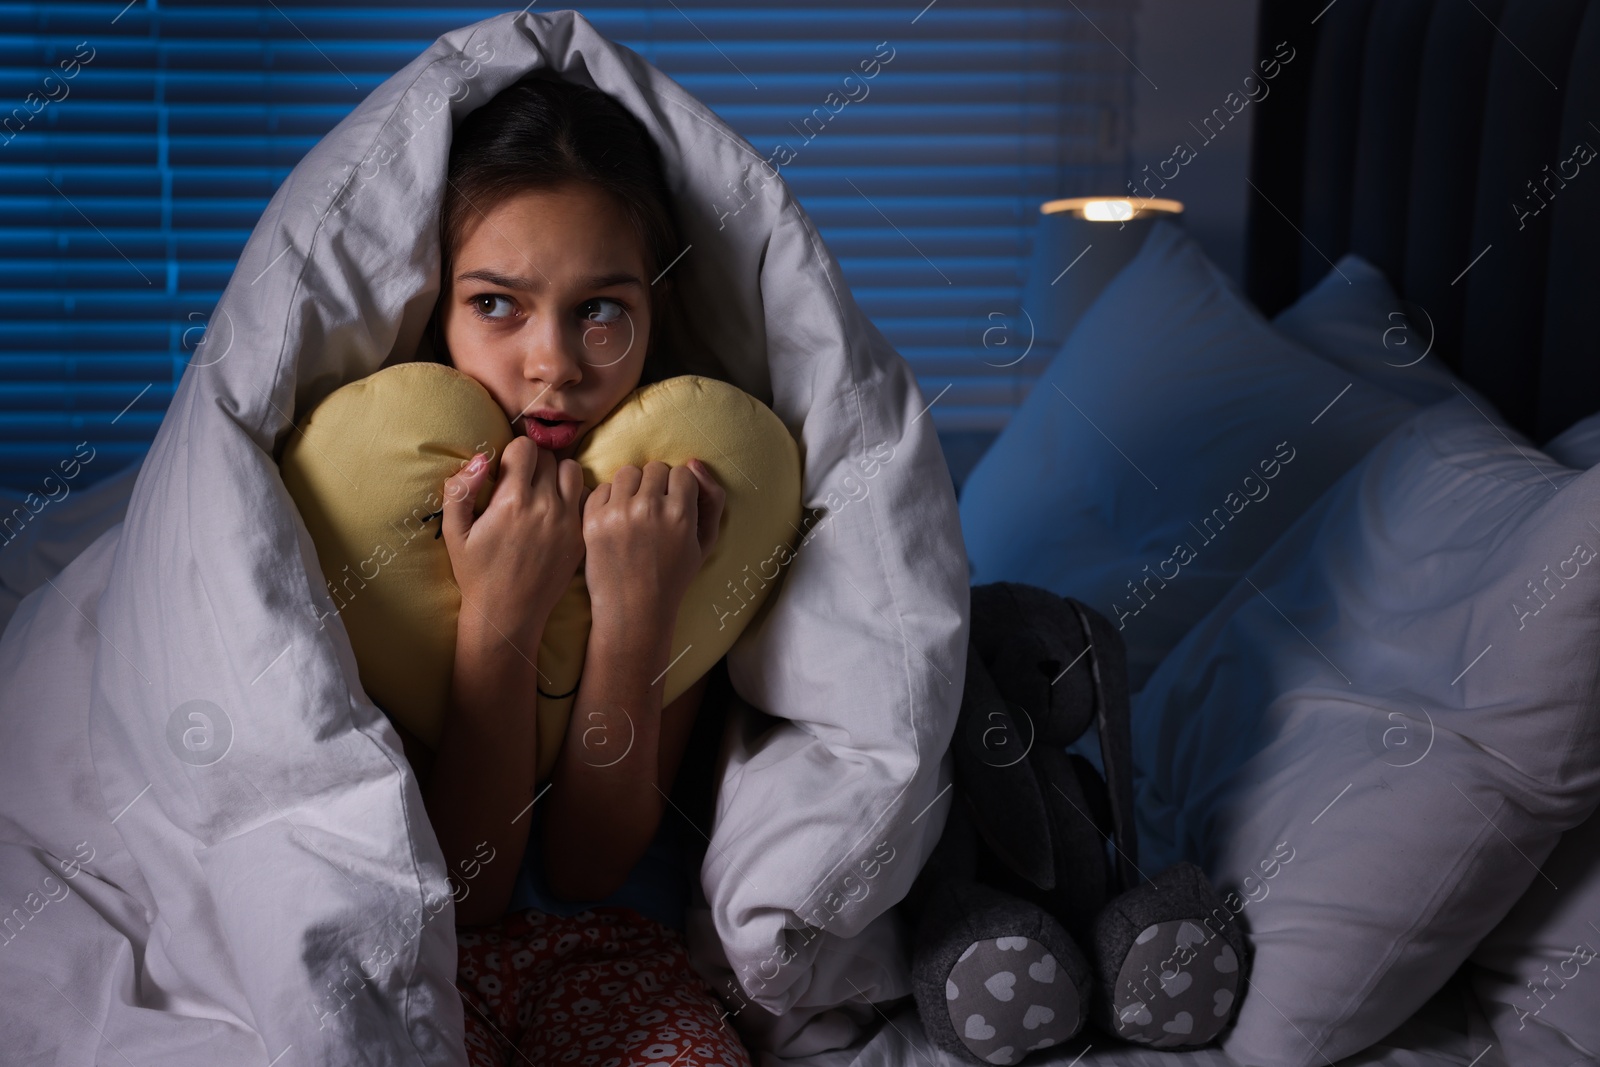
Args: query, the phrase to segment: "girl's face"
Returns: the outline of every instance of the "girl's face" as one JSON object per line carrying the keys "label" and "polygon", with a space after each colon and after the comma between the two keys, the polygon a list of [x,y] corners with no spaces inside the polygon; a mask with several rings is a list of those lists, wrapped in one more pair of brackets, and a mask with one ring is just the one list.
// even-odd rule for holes
{"label": "girl's face", "polygon": [[485,212],[472,212],[454,256],[441,318],[446,345],[454,367],[481,383],[505,411],[514,428],[560,458],[571,458],[579,441],[639,384],[650,333],[650,292],[643,244],[610,194],[591,184],[574,183],[512,194]]}

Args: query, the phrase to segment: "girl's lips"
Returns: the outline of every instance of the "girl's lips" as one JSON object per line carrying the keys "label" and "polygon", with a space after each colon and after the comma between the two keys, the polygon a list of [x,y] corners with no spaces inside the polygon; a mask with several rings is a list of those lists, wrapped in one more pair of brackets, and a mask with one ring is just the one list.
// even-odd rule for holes
{"label": "girl's lips", "polygon": [[548,426],[532,416],[526,416],[524,422],[527,436],[543,449],[555,451],[568,447],[577,439],[582,423],[576,420],[565,420]]}

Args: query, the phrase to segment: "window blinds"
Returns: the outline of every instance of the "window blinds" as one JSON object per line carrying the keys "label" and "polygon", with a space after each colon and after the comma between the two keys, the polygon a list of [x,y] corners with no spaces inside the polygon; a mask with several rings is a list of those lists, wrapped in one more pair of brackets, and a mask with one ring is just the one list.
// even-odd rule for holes
{"label": "window blinds", "polygon": [[[78,484],[96,481],[144,453],[253,225],[274,189],[309,148],[363,97],[440,34],[502,9],[388,1],[342,3],[135,0],[131,2],[0,4],[0,404],[0,482],[26,491],[92,449]],[[915,369],[941,435],[998,431],[1051,354],[1025,350],[1018,309],[1038,204],[1047,198],[1122,189],[1125,180],[1131,17],[1117,0],[999,3],[952,0],[887,4],[816,0],[803,4],[665,0],[659,4],[587,3],[578,6],[601,32],[641,53],[715,110],[779,168],[835,253],[860,305]]]}

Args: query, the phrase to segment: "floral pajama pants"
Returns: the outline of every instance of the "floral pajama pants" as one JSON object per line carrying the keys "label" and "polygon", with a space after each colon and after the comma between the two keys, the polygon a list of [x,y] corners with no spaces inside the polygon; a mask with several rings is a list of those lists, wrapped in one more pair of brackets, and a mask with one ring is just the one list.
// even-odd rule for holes
{"label": "floral pajama pants", "polygon": [[577,1067],[751,1067],[751,1059],[709,986],[691,967],[680,933],[627,907],[603,905],[565,918],[530,909],[513,912],[493,926],[457,928],[458,968],[456,983],[464,1001],[467,1053],[472,1067],[573,1064]]}

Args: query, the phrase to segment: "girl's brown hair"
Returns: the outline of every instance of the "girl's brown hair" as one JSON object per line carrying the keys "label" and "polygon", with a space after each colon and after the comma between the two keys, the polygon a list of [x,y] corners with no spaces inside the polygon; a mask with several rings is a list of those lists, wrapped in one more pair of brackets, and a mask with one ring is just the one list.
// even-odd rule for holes
{"label": "girl's brown hair", "polygon": [[[648,279],[656,278],[681,251],[681,242],[657,145],[640,122],[612,97],[597,89],[545,75],[531,74],[520,79],[464,118],[454,132],[441,211],[441,303],[448,298],[453,259],[470,221],[512,194],[575,182],[590,183],[613,195],[644,245]],[[661,345],[672,333],[666,323],[676,312],[675,292],[670,275],[649,285],[652,323],[641,384],[682,373],[678,359]],[[434,314],[435,359],[448,361],[440,330],[440,308]]]}

